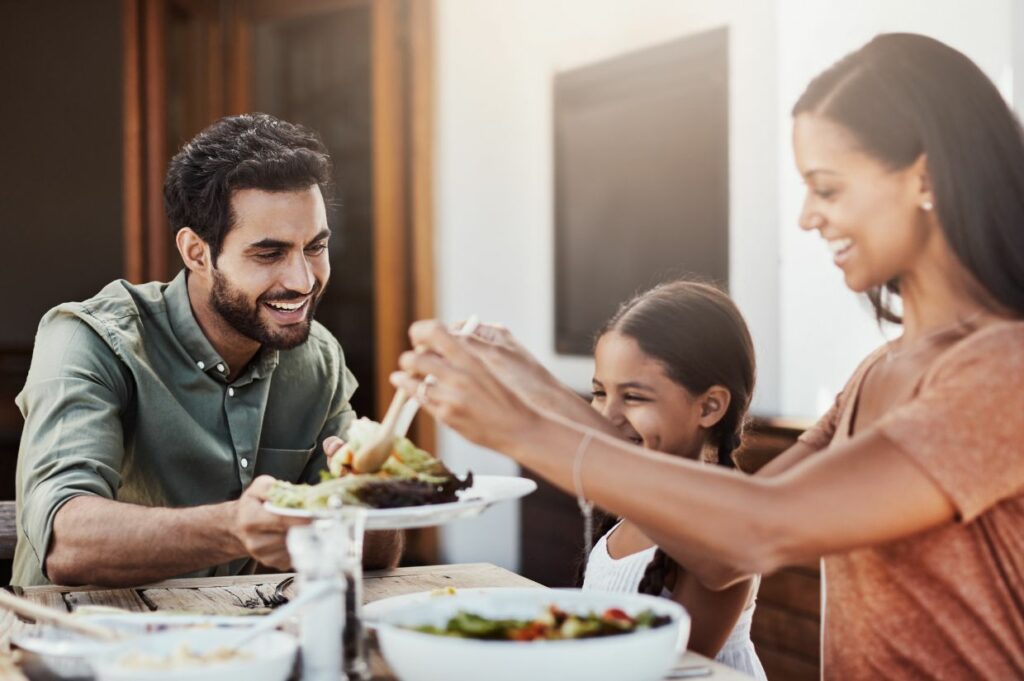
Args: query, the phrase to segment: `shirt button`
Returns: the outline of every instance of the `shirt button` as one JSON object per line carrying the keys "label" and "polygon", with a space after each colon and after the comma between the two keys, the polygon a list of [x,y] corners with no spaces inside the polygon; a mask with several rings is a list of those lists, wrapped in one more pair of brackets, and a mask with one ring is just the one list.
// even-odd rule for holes
{"label": "shirt button", "polygon": [[247,468],[249,463],[247,458],[241,458],[240,463],[242,468]]}
{"label": "shirt button", "polygon": [[204,369],[205,367],[205,363],[201,360],[197,362],[197,366],[201,369]]}
{"label": "shirt button", "polygon": [[233,397],[235,395],[235,391],[233,387],[229,387],[228,391],[228,395],[231,397]]}
{"label": "shirt button", "polygon": [[225,372],[225,367],[222,363],[217,365],[217,370],[222,373]]}

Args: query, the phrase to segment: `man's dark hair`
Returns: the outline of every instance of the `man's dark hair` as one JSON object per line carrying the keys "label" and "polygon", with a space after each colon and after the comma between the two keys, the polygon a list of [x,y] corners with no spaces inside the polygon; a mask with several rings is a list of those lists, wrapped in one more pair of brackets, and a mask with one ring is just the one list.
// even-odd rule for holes
{"label": "man's dark hair", "polygon": [[315,131],[260,113],[251,113],[222,118],[205,129],[179,151],[170,162],[164,185],[165,208],[173,235],[188,226],[208,243],[215,264],[224,239],[234,221],[230,206],[232,191],[244,189],[259,189],[269,191],[291,191],[318,185],[326,203],[329,197],[331,171],[329,155]]}

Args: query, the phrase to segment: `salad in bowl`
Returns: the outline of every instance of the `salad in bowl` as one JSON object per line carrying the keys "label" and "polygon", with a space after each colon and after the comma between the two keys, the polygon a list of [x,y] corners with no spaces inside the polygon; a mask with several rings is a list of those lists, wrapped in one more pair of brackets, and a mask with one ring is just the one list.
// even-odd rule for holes
{"label": "salad in bowl", "polygon": [[690,621],[684,608],[667,599],[639,594],[610,593],[569,589],[513,588],[460,592],[446,597],[410,598],[407,606],[394,605],[372,618],[382,655],[400,681],[467,681],[484,678],[490,681],[509,681],[531,678],[571,681],[656,681],[662,679],[685,650]]}

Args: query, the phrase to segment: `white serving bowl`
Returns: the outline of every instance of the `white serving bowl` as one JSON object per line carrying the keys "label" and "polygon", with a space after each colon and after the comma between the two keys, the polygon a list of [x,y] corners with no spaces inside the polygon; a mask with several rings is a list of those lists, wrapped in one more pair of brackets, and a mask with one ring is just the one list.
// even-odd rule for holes
{"label": "white serving bowl", "polygon": [[224,679],[243,679],[247,681],[284,681],[292,674],[298,645],[296,639],[281,632],[268,632],[245,644],[239,650],[247,657],[199,665],[185,665],[161,669],[145,669],[126,665],[122,662],[127,654],[139,653],[158,658],[169,658],[183,644],[197,653],[205,653],[227,645],[239,635],[237,631],[212,629],[208,630],[189,629],[164,632],[135,638],[115,649],[102,652],[91,660],[96,678],[100,681],[210,681]]}
{"label": "white serving bowl", "polygon": [[[402,608],[395,608],[381,615],[375,622],[381,652],[394,674],[402,681],[519,681],[525,679],[558,679],[562,681],[659,681],[672,668],[685,648],[689,633],[690,619],[684,608],[670,600],[644,595],[556,589],[518,588],[471,593],[457,593],[450,597],[431,599]],[[578,640],[517,642],[464,639],[418,632],[407,628],[426,625],[442,627],[458,611],[465,610],[485,617],[531,619],[539,615],[552,603],[568,613],[584,614],[618,608],[633,616],[646,609],[673,618],[670,624],[654,629],[620,635]]]}

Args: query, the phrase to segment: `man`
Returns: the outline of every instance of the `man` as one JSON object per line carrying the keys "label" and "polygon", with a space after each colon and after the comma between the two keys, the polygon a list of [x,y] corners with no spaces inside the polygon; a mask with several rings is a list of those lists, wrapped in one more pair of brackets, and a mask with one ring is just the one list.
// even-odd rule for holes
{"label": "man", "polygon": [[[224,118],[200,133],[172,159],[165,183],[165,207],[185,269],[169,284],[113,282],[89,301],[61,305],[47,313],[39,327],[28,380],[17,401],[25,420],[17,470],[18,536],[12,583],[25,586],[45,583],[131,585],[172,577],[241,573],[259,563],[281,570],[290,566],[284,540],[287,528],[298,521],[268,513],[262,506],[272,479],[315,482],[354,416],[348,402],[356,386],[337,340],[312,318],[330,274],[325,196],[329,181],[329,158],[313,132],[260,113]],[[364,564],[370,568],[394,566],[401,550],[401,534],[383,532],[367,534]]]}

